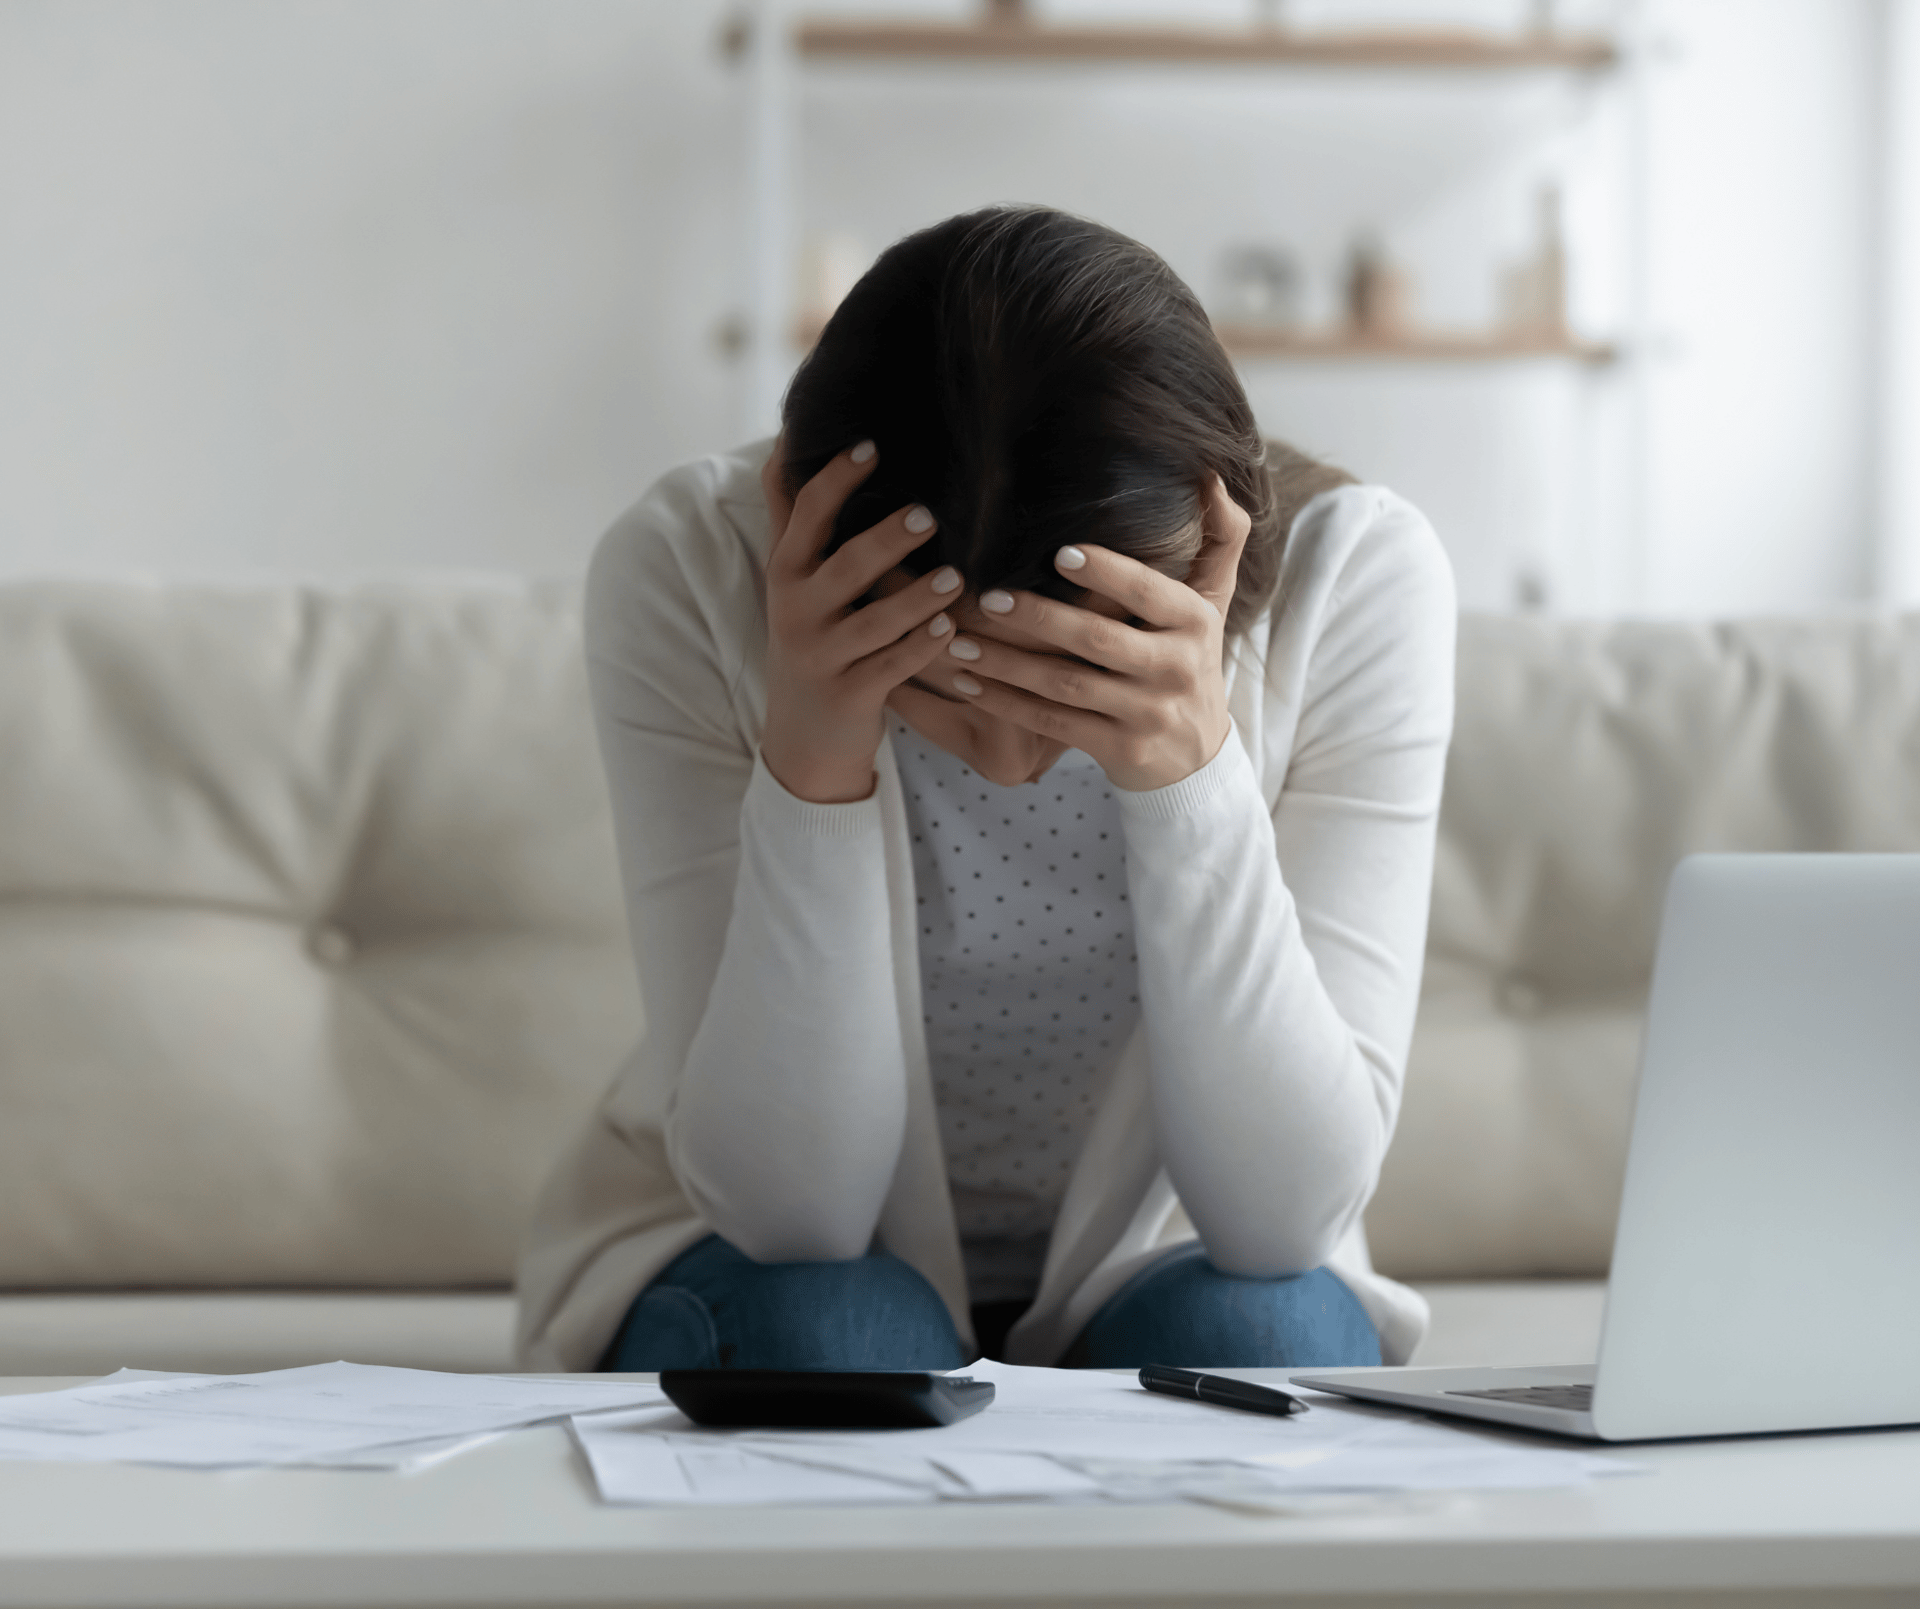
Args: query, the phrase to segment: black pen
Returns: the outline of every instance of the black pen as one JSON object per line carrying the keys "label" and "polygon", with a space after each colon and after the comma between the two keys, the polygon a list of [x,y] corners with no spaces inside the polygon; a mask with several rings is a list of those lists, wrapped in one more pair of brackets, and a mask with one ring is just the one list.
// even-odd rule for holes
{"label": "black pen", "polygon": [[1278,1389],[1225,1377],[1158,1365],[1147,1365],[1139,1371],[1140,1384],[1149,1391],[1255,1412],[1284,1417],[1308,1411],[1308,1405],[1296,1397]]}

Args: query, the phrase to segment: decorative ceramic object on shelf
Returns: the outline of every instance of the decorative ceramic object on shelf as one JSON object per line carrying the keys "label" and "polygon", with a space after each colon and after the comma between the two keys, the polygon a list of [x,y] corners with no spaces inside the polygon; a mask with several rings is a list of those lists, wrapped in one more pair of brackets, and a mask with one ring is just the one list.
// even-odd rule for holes
{"label": "decorative ceramic object on shelf", "polygon": [[1561,221],[1561,197],[1557,183],[1542,184],[1535,197],[1535,240],[1531,256],[1505,271],[1501,286],[1501,314],[1504,327],[1514,333],[1540,339],[1561,339],[1567,335],[1566,297],[1567,257]]}
{"label": "decorative ceramic object on shelf", "polygon": [[808,236],[802,252],[800,314],[802,328],[810,332],[807,341],[823,327],[849,291],[871,265],[875,256],[858,237],[843,231],[825,231]]}
{"label": "decorative ceramic object on shelf", "polygon": [[1368,231],[1357,236],[1348,257],[1344,290],[1347,325],[1352,336],[1377,342],[1405,337],[1408,326],[1409,283],[1405,271],[1390,262],[1378,237]]}
{"label": "decorative ceramic object on shelf", "polygon": [[1220,279],[1219,319],[1226,324],[1271,329],[1292,329],[1300,323],[1303,275],[1297,258],[1285,246],[1249,243],[1231,247],[1223,254]]}

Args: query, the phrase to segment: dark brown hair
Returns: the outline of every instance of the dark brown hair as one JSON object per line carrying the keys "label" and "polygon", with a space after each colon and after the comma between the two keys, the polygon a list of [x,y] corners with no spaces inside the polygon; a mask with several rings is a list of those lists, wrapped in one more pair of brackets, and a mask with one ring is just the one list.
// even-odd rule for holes
{"label": "dark brown hair", "polygon": [[1273,602],[1287,530],[1308,499],[1351,478],[1296,451],[1262,441],[1240,382],[1196,297],[1155,252],[1110,229],[1053,209],[1008,206],[959,216],[907,237],[888,249],[848,295],[791,382],[783,406],[788,490],[795,491],[847,446],[870,437],[880,446],[879,465],[841,511],[835,541],[843,541],[911,501],[927,505],[940,521],[936,535],[909,563],[917,573],[952,563],[975,589],[1004,585],[1070,598],[1079,593],[1055,571],[1051,556],[1063,542],[1097,542],[1181,579],[1200,550],[1202,495],[1214,473],[1253,520],[1226,629],[1241,633]]}

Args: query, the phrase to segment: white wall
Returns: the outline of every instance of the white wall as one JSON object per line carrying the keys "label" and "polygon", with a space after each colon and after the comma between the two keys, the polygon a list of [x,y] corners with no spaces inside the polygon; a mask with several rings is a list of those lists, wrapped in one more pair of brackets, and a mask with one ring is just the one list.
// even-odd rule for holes
{"label": "white wall", "polygon": [[1909,608],[1920,607],[1920,296],[1920,110],[1920,0],[1886,0],[1886,45],[1879,103],[1886,135],[1880,180],[1883,215],[1877,302],[1884,327],[1881,335],[1878,397],[1880,405],[1876,498],[1876,597],[1882,602]]}
{"label": "white wall", "polygon": [[[573,571],[606,521],[664,466],[728,441],[743,413],[739,379],[712,339],[743,287],[743,86],[715,51],[721,0],[0,0],[0,573],[93,570],[349,572],[427,566]],[[1868,321],[1878,0],[1647,0],[1648,26],[1672,46],[1649,72],[1651,311],[1664,354],[1648,368],[1645,550],[1636,545],[1630,382],[1563,370],[1247,368],[1250,389],[1267,425],[1424,503],[1453,547],[1468,601],[1503,605],[1521,573],[1545,576],[1563,608],[1791,609],[1860,597],[1869,585],[1873,369]],[[1527,194],[1543,172],[1569,180],[1582,322],[1607,334],[1631,311],[1618,231],[1627,192],[1618,88],[1249,74],[848,74],[816,76],[804,102],[801,219],[881,243],[914,224],[993,199],[1044,199],[1090,211],[1148,240],[1210,297],[1222,246],[1238,238],[1284,238],[1304,255],[1323,311],[1354,224],[1378,226],[1417,276],[1423,316],[1442,324],[1484,321],[1496,269],[1524,245]],[[1056,0],[1055,11],[1240,14],[1239,0]],[[1521,0],[1405,0],[1391,10],[1512,22]],[[1296,0],[1300,19],[1368,15],[1356,0]],[[874,0],[865,9],[964,9],[958,0]]]}
{"label": "white wall", "polygon": [[441,565],[576,570],[599,530],[663,466],[711,447],[731,424],[730,376],[709,355],[709,333],[732,299],[738,137],[734,89],[710,47],[715,6],[652,0],[4,0],[0,29],[0,570],[345,571]]}
{"label": "white wall", "polygon": [[1652,73],[1650,132],[1654,157],[1652,317],[1668,351],[1652,371],[1645,602],[1670,611],[1793,609],[1866,597],[1870,583],[1874,418],[1873,328],[1876,88],[1882,17],[1877,5],[1829,0],[1660,0],[1654,27],[1671,37],[1674,60]]}

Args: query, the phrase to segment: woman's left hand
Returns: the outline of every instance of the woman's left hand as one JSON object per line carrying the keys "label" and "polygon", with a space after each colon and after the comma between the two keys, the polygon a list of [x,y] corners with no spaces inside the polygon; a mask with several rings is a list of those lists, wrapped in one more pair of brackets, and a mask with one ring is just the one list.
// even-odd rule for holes
{"label": "woman's left hand", "polygon": [[[1203,547],[1185,581],[1175,581],[1133,559],[1099,546],[1063,547],[1055,557],[1060,574],[1123,609],[1128,620],[1029,593],[989,593],[980,601],[987,630],[962,633],[949,648],[946,683],[980,711],[1093,756],[1114,784],[1130,791],[1146,791],[1181,781],[1212,761],[1231,732],[1223,670],[1223,631],[1251,521],[1215,476],[1205,509]],[[1003,622],[1036,648],[1018,647],[993,633]],[[921,674],[924,681],[939,678],[938,661]],[[987,606],[1005,599],[1011,607],[996,611]]]}

